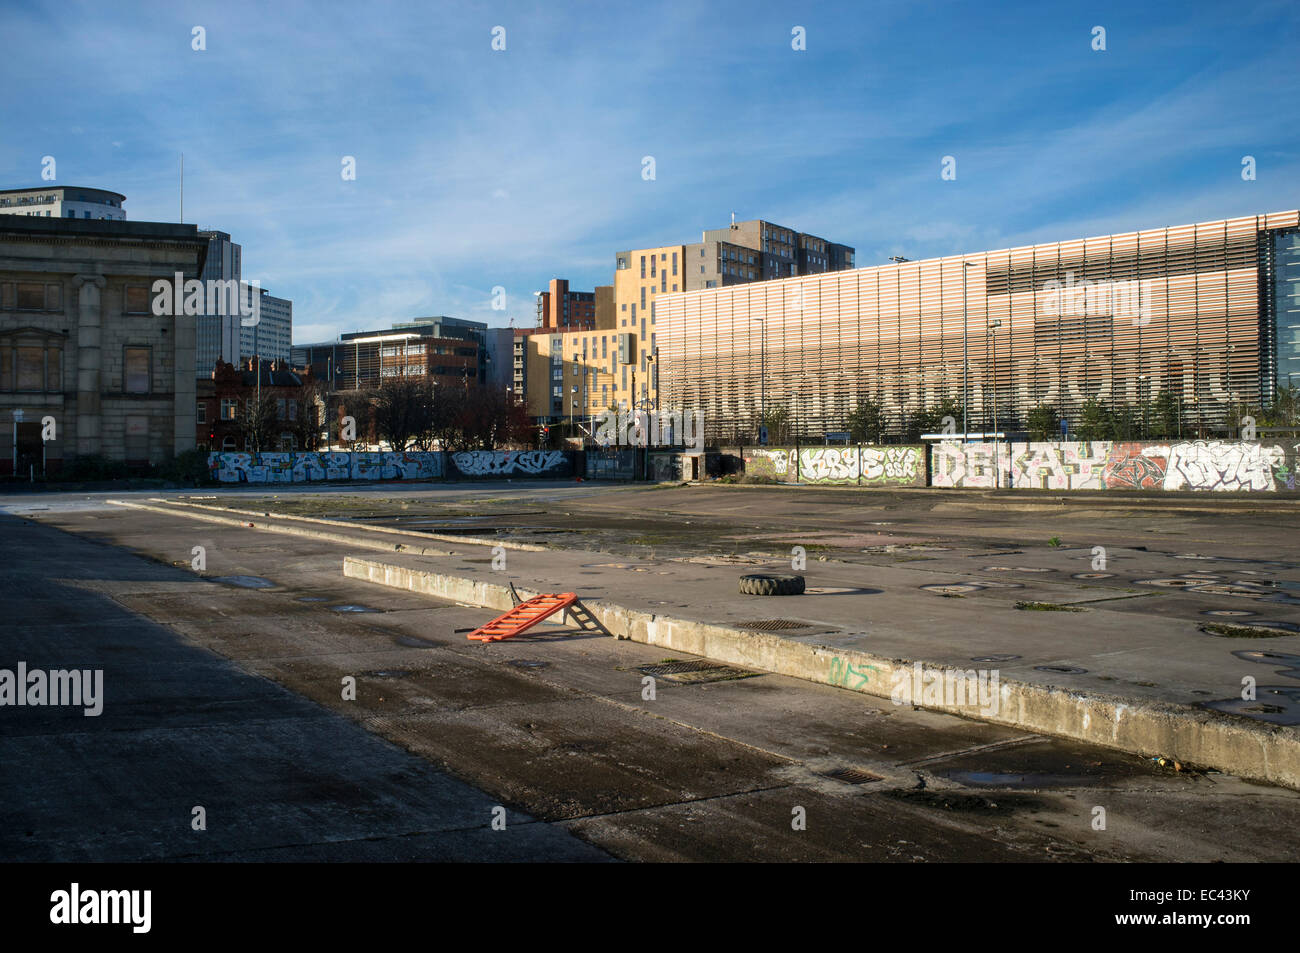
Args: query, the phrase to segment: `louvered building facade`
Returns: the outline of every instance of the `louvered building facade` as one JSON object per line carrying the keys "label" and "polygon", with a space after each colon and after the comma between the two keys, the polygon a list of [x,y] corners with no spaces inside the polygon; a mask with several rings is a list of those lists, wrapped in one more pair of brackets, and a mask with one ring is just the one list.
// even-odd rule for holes
{"label": "louvered building facade", "polygon": [[660,356],[660,407],[702,410],[710,442],[753,441],[761,407],[780,411],[808,439],[848,428],[848,414],[865,398],[881,403],[891,432],[902,434],[916,414],[948,397],[966,405],[970,430],[992,430],[995,411],[1001,431],[1021,429],[1032,407],[1046,404],[1068,421],[1090,400],[1118,410],[1148,404],[1163,393],[1174,401],[1189,433],[1224,427],[1237,407],[1271,403],[1280,387],[1300,385],[1300,233],[1297,211],[1291,211],[659,296],[657,303]]}

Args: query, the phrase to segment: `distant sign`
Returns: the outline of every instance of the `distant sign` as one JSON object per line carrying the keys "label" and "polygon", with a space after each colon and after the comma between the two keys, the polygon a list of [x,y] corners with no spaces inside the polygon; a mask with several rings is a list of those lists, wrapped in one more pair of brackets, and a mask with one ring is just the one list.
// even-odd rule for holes
{"label": "distant sign", "polygon": [[768,441],[768,430],[766,426],[760,426],[758,439],[759,445],[767,445]]}
{"label": "distant sign", "polygon": [[827,442],[839,442],[848,443],[851,439],[851,432],[828,432],[824,434]]}

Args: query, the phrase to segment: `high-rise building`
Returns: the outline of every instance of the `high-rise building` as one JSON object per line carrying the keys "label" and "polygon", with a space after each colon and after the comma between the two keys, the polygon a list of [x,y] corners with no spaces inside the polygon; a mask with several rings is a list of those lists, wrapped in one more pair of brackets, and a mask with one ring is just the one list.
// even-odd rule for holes
{"label": "high-rise building", "polygon": [[33,217],[74,218],[84,220],[101,220],[126,221],[126,214],[122,206],[126,196],[119,193],[95,188],[79,187],[50,186],[37,188],[0,190],[0,213]]}
{"label": "high-rise building", "polygon": [[569,291],[569,280],[556,278],[549,281],[549,290],[535,292],[537,303],[537,327],[552,331],[589,330],[596,328],[596,305],[594,292]]}
{"label": "high-rise building", "polygon": [[[240,323],[240,358],[258,357],[265,361],[273,360],[286,362],[290,360],[292,345],[292,301],[269,294],[267,290],[251,286],[243,286],[247,310],[256,313],[257,319],[255,324]],[[258,297],[258,303],[254,309],[253,295]]]}
{"label": "high-rise building", "polygon": [[[233,307],[215,307],[210,314],[206,311],[197,317],[196,377],[209,377],[218,360],[237,364],[241,356],[241,331],[240,316]],[[242,281],[242,247],[231,240],[230,234],[215,230],[199,230],[198,234],[209,240],[209,248],[201,279],[205,284],[216,281]]]}

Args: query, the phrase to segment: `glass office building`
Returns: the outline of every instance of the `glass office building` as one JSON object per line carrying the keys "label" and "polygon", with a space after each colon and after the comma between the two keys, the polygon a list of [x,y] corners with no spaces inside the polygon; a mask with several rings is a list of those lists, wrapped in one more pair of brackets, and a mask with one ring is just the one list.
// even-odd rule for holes
{"label": "glass office building", "polygon": [[1171,399],[1189,432],[1234,426],[1239,407],[1274,401],[1279,387],[1300,383],[1300,235],[1297,212],[1291,211],[667,295],[657,298],[661,407],[702,410],[710,442],[753,441],[761,404],[783,415],[808,440],[848,428],[848,414],[864,399],[880,403],[890,430],[901,435],[915,415],[947,398],[966,404],[970,431],[1006,430],[1022,430],[1033,406],[1050,405],[1065,421],[1075,421],[1089,400],[1121,413]]}

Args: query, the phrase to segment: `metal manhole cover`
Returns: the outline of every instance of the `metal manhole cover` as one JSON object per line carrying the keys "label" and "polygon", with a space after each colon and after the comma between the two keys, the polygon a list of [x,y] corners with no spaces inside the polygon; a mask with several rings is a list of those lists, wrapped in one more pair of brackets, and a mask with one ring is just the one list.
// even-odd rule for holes
{"label": "metal manhole cover", "polygon": [[775,619],[771,620],[762,620],[738,623],[743,628],[768,631],[812,628],[812,624],[800,622],[795,620]]}
{"label": "metal manhole cover", "polygon": [[921,590],[937,593],[943,595],[958,595],[980,591],[985,587],[974,584],[955,583],[953,584],[930,584],[919,586]]}
{"label": "metal manhole cover", "polygon": [[844,767],[821,773],[822,776],[833,780],[852,785],[858,785],[882,780],[881,777],[858,768]]}
{"label": "metal manhole cover", "polygon": [[681,683],[701,683],[748,678],[761,675],[761,672],[746,670],[704,660],[676,661],[637,667],[642,674],[658,677]]}
{"label": "metal manhole cover", "polygon": [[1054,673],[1065,674],[1086,674],[1087,670],[1082,668],[1060,665],[1043,665],[1041,666],[1034,666],[1035,670]]}

